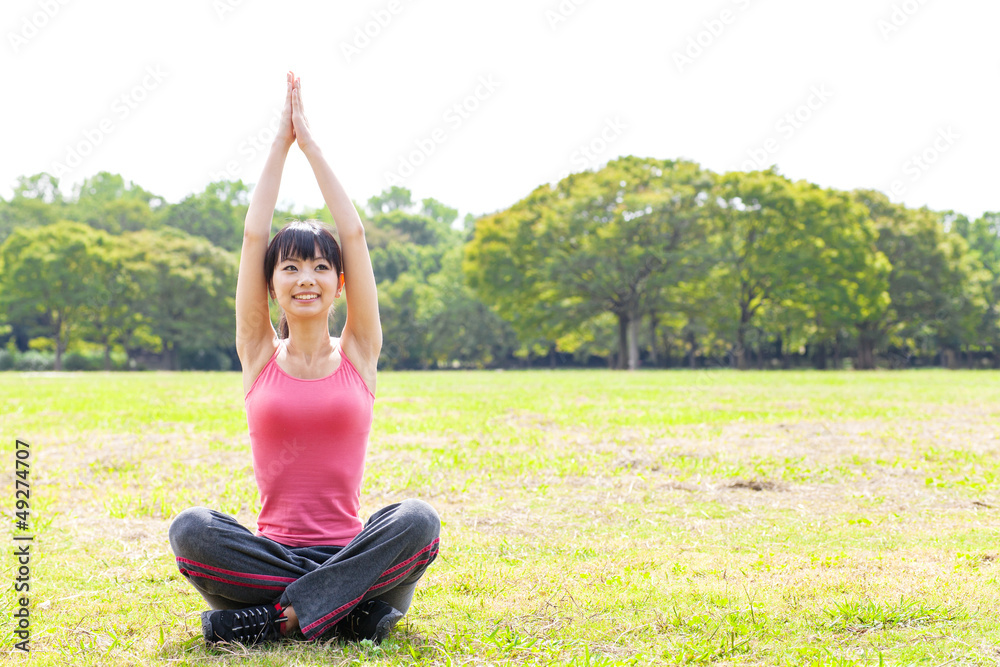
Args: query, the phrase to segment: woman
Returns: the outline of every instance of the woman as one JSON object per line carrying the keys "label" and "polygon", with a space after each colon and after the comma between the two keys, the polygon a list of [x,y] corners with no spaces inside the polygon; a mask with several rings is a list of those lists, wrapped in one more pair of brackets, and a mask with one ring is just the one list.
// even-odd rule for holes
{"label": "woman", "polygon": [[[300,82],[290,71],[281,123],[247,213],[236,295],[236,345],[243,369],[243,385],[255,473],[262,503],[255,534],[229,516],[200,506],[182,511],[170,525],[169,538],[180,571],[215,610],[201,614],[205,641],[250,644],[292,636],[316,639],[334,634],[344,639],[381,641],[409,607],[417,580],[437,555],[440,523],[434,509],[422,501],[408,500],[376,511],[363,526],[357,512],[376,385],[376,366],[382,342],[375,279],[360,217],[311,136],[303,111]],[[307,157],[337,228],[343,251],[325,225],[313,221],[289,223],[267,243],[284,159],[295,141]],[[346,291],[348,316],[340,339],[330,337],[329,316],[341,289]],[[268,294],[282,307],[282,317],[276,334],[268,313]]]}

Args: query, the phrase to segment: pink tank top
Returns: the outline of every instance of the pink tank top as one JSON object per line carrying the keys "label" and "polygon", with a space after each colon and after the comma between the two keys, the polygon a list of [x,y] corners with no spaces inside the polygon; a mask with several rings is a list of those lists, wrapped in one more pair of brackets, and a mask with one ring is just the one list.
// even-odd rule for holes
{"label": "pink tank top", "polygon": [[261,501],[257,533],[287,546],[345,545],[361,531],[363,524],[359,517],[360,491],[373,412],[374,396],[341,349],[341,364],[331,375],[316,380],[292,378],[277,365],[277,349],[245,396],[254,471]]}

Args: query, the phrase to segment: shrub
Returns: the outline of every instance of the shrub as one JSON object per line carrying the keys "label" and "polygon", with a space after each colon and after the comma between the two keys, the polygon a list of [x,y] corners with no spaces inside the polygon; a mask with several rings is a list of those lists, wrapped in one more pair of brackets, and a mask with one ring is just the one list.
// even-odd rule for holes
{"label": "shrub", "polygon": [[21,371],[33,371],[52,370],[54,367],[55,353],[47,353],[34,350],[29,351],[19,355],[15,358],[14,369]]}
{"label": "shrub", "polygon": [[184,370],[221,371],[228,371],[232,366],[231,360],[224,350],[212,349],[200,349],[196,350],[181,348],[178,355],[178,368]]}
{"label": "shrub", "polygon": [[96,356],[92,355],[88,355],[80,352],[72,352],[67,354],[63,358],[63,369],[70,371],[91,371],[103,369],[103,355]]}

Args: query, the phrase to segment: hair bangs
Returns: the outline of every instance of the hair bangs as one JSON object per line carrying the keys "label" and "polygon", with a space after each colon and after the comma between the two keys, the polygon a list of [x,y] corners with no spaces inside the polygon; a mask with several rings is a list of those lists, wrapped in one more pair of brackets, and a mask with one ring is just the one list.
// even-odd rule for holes
{"label": "hair bangs", "polygon": [[305,260],[313,260],[316,256],[316,247],[318,244],[320,256],[336,264],[339,257],[333,238],[327,234],[323,234],[321,229],[314,226],[301,223],[292,223],[276,235],[275,242],[275,250],[277,262],[291,258]]}

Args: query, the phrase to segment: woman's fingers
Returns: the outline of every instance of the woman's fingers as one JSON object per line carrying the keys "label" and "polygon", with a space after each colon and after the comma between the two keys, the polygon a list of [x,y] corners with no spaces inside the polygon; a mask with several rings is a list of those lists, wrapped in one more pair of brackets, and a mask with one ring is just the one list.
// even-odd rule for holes
{"label": "woman's fingers", "polygon": [[295,91],[297,91],[299,99],[299,104],[302,105],[303,103],[301,85],[301,80],[299,77],[296,81]]}
{"label": "woman's fingers", "polygon": [[291,70],[286,73],[286,98],[281,113],[276,139],[284,144],[289,145],[295,141],[294,123],[292,118],[293,112],[292,96],[294,76]]}
{"label": "woman's fingers", "polygon": [[305,150],[312,145],[312,139],[309,127],[309,123],[304,114],[301,93],[301,83],[300,79],[295,77],[292,91],[292,101],[293,109],[292,118],[296,140],[301,148]]}
{"label": "woman's fingers", "polygon": [[302,117],[303,121],[305,121],[303,106],[300,89],[297,85],[292,92],[293,98],[293,108],[298,115]]}

